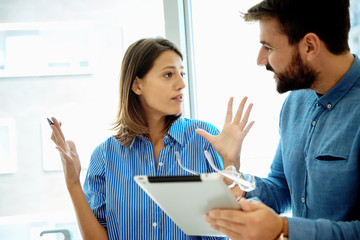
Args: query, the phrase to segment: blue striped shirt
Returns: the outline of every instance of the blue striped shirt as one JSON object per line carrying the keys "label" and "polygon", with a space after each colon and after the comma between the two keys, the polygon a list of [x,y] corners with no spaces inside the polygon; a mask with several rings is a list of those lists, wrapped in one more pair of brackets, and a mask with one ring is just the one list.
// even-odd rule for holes
{"label": "blue striped shirt", "polygon": [[218,167],[223,168],[221,159],[210,144],[203,138],[194,132],[196,128],[201,128],[212,134],[220,133],[214,126],[205,122],[180,118],[171,127],[163,138],[165,147],[160,151],[157,166],[155,164],[153,144],[148,140],[141,137],[136,137],[129,148],[125,148],[112,137],[109,138],[95,149],[92,155],[84,185],[84,192],[92,210],[100,223],[107,228],[109,239],[223,239],[218,237],[211,237],[187,236],[181,230],[134,181],[134,175],[162,176],[171,175],[190,175],[180,167],[174,154],[179,151],[182,164],[187,168],[201,173],[213,171],[205,158],[204,150],[210,151]]}

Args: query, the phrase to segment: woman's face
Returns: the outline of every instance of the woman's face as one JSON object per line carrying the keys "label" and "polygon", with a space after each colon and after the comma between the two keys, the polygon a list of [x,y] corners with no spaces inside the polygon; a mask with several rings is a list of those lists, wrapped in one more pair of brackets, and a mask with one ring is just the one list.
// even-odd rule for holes
{"label": "woman's face", "polygon": [[133,92],[138,95],[142,106],[147,118],[161,118],[168,115],[175,115],[181,113],[182,102],[183,100],[183,95],[182,91],[185,87],[185,83],[183,78],[184,74],[184,69],[181,58],[176,52],[169,50],[161,53],[155,61],[153,66],[149,71],[142,79],[136,78],[132,86]]}

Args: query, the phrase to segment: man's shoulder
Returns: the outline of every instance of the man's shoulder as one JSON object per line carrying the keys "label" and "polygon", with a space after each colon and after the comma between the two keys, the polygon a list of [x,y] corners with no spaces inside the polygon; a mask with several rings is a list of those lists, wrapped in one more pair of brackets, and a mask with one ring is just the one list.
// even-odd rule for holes
{"label": "man's shoulder", "polygon": [[303,89],[299,90],[291,91],[288,96],[288,98],[295,99],[302,99],[313,98],[317,95],[316,94],[313,90],[309,89]]}
{"label": "man's shoulder", "polygon": [[302,105],[310,103],[312,104],[317,98],[316,94],[313,90],[307,89],[303,89],[301,90],[297,90],[290,92],[288,96],[284,102],[284,106],[289,105]]}

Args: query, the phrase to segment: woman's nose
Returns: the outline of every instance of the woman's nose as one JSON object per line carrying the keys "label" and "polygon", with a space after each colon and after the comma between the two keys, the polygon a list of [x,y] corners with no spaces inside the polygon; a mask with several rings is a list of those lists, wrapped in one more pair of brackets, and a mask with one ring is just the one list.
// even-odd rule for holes
{"label": "woman's nose", "polygon": [[181,74],[178,74],[177,88],[180,89],[180,90],[185,88],[186,86],[184,78]]}

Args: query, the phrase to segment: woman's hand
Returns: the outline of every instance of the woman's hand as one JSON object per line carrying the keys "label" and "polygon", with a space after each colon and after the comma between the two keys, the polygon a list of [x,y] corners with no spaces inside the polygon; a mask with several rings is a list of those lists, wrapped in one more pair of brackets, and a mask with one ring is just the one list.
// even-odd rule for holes
{"label": "woman's hand", "polygon": [[214,136],[201,129],[197,129],[194,131],[203,137],[210,142],[215,149],[222,158],[224,162],[224,169],[228,166],[232,165],[239,169],[240,165],[240,154],[242,143],[245,137],[254,123],[254,120],[248,124],[249,117],[253,104],[249,104],[249,105],[243,117],[243,111],[247,100],[247,96],[243,98],[233,120],[232,106],[233,108],[233,97],[231,97],[228,103],[227,111],[226,115],[225,122],[223,129],[219,135]]}
{"label": "woman's hand", "polygon": [[61,123],[54,118],[50,119],[54,122],[52,123],[49,121],[51,129],[53,130],[51,138],[54,142],[60,154],[64,172],[67,187],[69,191],[73,204],[76,214],[80,231],[83,239],[108,239],[107,230],[99,222],[95,216],[85,196],[81,186],[80,179],[80,174],[81,168],[79,158],[75,146],[74,142],[70,141],[66,141],[62,131],[61,130]]}
{"label": "woman's hand", "polygon": [[59,151],[63,167],[65,178],[66,184],[69,189],[74,186],[80,183],[80,175],[81,167],[79,157],[77,153],[76,148],[74,142],[70,141],[66,141],[62,131],[61,130],[61,122],[58,122],[56,118],[50,118],[54,122],[50,126],[53,132],[52,133],[51,138],[56,145],[56,149]]}

